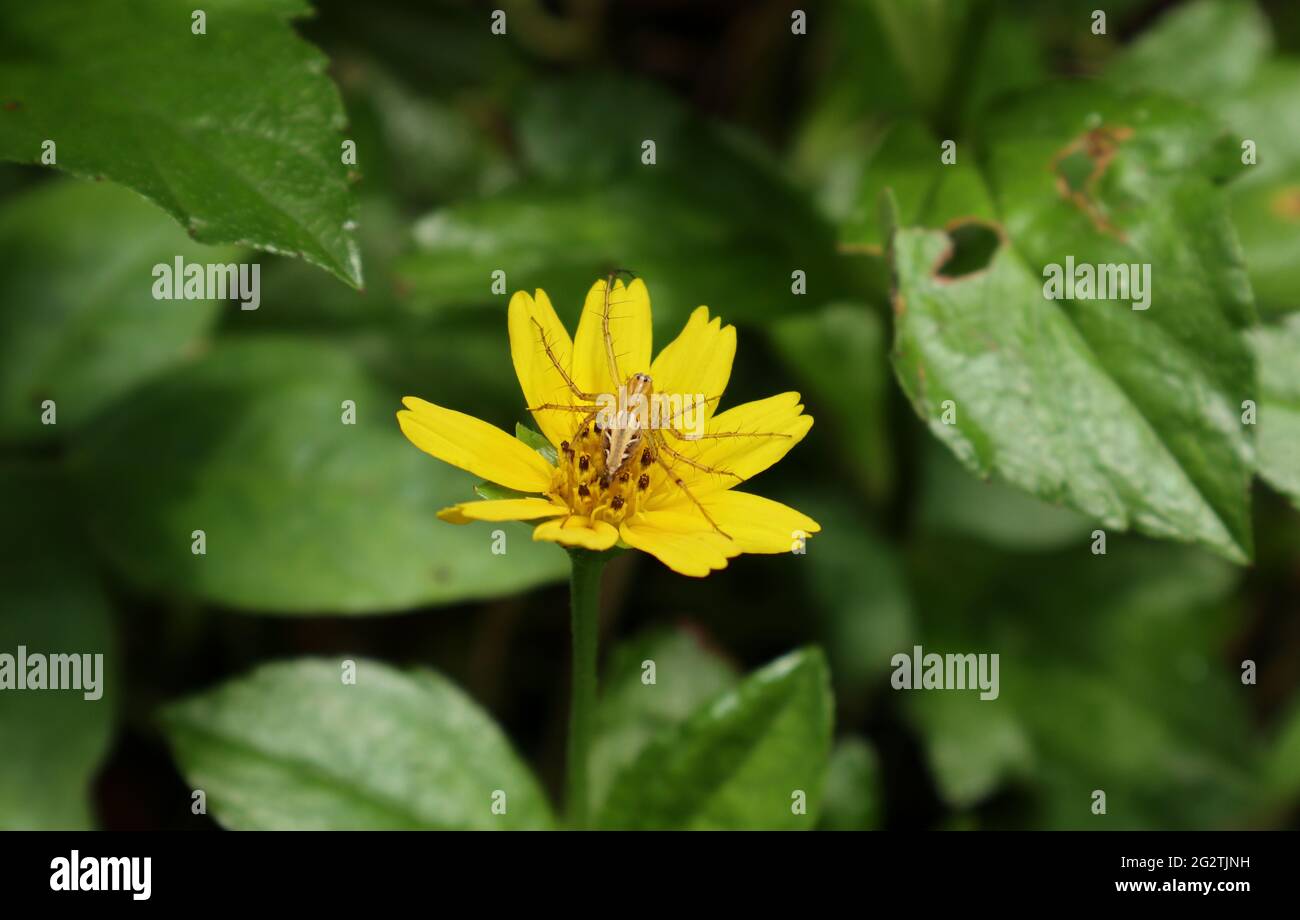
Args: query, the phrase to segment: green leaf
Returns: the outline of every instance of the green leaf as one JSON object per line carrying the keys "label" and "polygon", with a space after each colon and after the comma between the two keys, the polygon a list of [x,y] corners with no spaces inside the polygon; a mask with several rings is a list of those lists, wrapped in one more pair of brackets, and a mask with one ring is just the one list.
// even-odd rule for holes
{"label": "green leaf", "polygon": [[878,761],[874,750],[868,742],[858,737],[849,737],[839,742],[831,755],[819,828],[825,830],[875,830],[881,826],[881,793]]}
{"label": "green leaf", "polygon": [[300,256],[359,288],[362,270],[351,230],[355,217],[346,167],[340,160],[346,119],[336,90],[324,72],[328,62],[320,52],[297,37],[287,22],[311,12],[303,0],[216,0],[206,6],[206,34],[192,34],[191,10],[164,0],[103,0],[90,6],[70,0],[52,0],[37,4],[6,4],[0,14],[0,158],[28,163],[41,163],[43,141],[55,141],[58,167],[77,176],[110,179],[136,190],[170,213],[201,243],[231,243]]}
{"label": "green leaf", "polygon": [[[1115,85],[1156,89],[1206,107],[1236,134],[1235,180],[1227,189],[1230,210],[1242,244],[1256,298],[1265,314],[1300,310],[1300,163],[1300,121],[1294,101],[1300,92],[1300,62],[1293,57],[1271,56],[1273,40],[1268,19],[1252,0],[1201,0],[1170,11],[1113,63],[1106,74]],[[1245,164],[1241,142],[1248,140],[1254,146],[1255,163]]]}
{"label": "green leaf", "polygon": [[[592,805],[598,813],[616,776],[636,760],[654,738],[671,733],[700,706],[736,684],[738,677],[735,667],[704,647],[701,637],[685,629],[653,631],[621,645],[612,652],[604,671],[604,683],[595,718],[596,736],[591,750],[590,773]],[[653,671],[646,670],[652,662]]]}
{"label": "green leaf", "polygon": [[[1241,400],[1253,390],[1254,362],[1243,333],[1255,322],[1250,288],[1221,202],[1199,167],[1212,157],[1216,136],[1201,117],[1171,101],[1117,97],[1093,86],[1056,87],[1002,109],[986,127],[985,169],[1001,221],[987,264],[956,273],[948,271],[967,241],[921,228],[900,229],[891,246],[897,280],[895,366],[901,384],[922,419],[968,468],[982,476],[996,476],[1052,503],[1063,503],[1113,528],[1134,528],[1156,536],[1199,542],[1238,562],[1251,557],[1249,489],[1253,448],[1239,417]],[[1044,298],[1047,267],[1082,264],[1150,264],[1150,309],[1133,310],[1128,300]],[[1098,175],[1075,198],[1063,193],[1070,180],[1052,169],[1087,150],[1100,151]]]}
{"label": "green leaf", "polygon": [[[152,298],[152,268],[161,262],[170,268],[177,257],[189,262],[230,262],[236,251],[196,245],[170,220],[132,192],[110,185],[61,180],[36,186],[0,208],[0,250],[6,254],[7,267],[0,277],[0,438],[15,440],[54,437],[77,427],[135,385],[196,350],[222,307],[212,301],[162,301]],[[43,401],[55,401],[56,425],[42,425]]]}
{"label": "green leaf", "polygon": [[945,106],[944,92],[949,87],[952,71],[963,63],[959,52],[964,36],[974,30],[972,19],[984,13],[978,0],[914,0],[902,3],[891,0],[867,0],[877,17],[880,29],[888,38],[894,58],[905,75],[913,97],[923,110],[934,113]]}
{"label": "green leaf", "polygon": [[[650,287],[658,335],[674,334],[693,308],[704,303],[728,320],[750,320],[811,307],[833,296],[844,282],[833,233],[777,168],[747,142],[690,113],[658,91],[613,78],[542,86],[527,96],[520,119],[520,147],[531,177],[493,196],[462,201],[435,212],[415,225],[415,251],[399,265],[414,309],[433,311],[458,306],[505,304],[505,296],[491,293],[493,271],[505,271],[509,290],[544,288],[563,319],[574,320],[590,284],[616,267],[634,270]],[[656,164],[642,165],[642,140],[656,142]],[[794,271],[806,272],[807,295],[792,293]],[[639,112],[635,122],[623,117],[630,109]]]}
{"label": "green leaf", "polygon": [[[355,660],[355,685],[342,680],[344,660],[302,660],[270,664],[208,692],[168,706],[161,714],[166,733],[189,785],[205,791],[211,812],[225,828],[247,830],[521,829],[550,826],[550,809],[538,784],[489,714],[443,676],[427,670],[404,672],[365,658]],[[505,793],[505,814],[493,814],[493,796]]]}
{"label": "green leaf", "polygon": [[[859,479],[868,495],[878,499],[886,495],[893,481],[893,456],[889,446],[886,414],[889,381],[885,324],[863,304],[836,303],[813,313],[779,319],[771,328],[772,341],[779,356],[799,377],[800,389],[808,395],[809,402],[818,406],[818,435],[828,438],[850,471]],[[844,368],[854,368],[854,373],[845,375]]]}
{"label": "green leaf", "polygon": [[508,500],[535,497],[527,493],[512,489],[487,481],[482,481],[474,485],[474,492],[481,498],[487,500]]}
{"label": "green leaf", "polygon": [[98,699],[86,699],[85,692],[93,692],[83,675],[83,689],[49,690],[8,688],[0,692],[0,734],[5,754],[0,759],[0,830],[92,829],[95,823],[90,806],[89,787],[108,749],[117,700],[121,699],[118,666],[106,598],[90,567],[81,563],[87,552],[76,536],[74,508],[67,500],[66,484],[53,475],[24,467],[4,466],[0,470],[0,582],[5,588],[0,607],[0,653],[17,658],[19,645],[30,655],[102,655]]}
{"label": "green leaf", "polygon": [[[371,613],[510,594],[565,576],[568,564],[561,549],[520,538],[502,556],[491,552],[490,529],[451,526],[435,517],[440,509],[472,497],[473,477],[423,454],[402,436],[394,418],[397,398],[374,385],[344,350],[289,338],[264,337],[223,342],[200,360],[157,380],[92,428],[74,458],[93,534],[116,567],[140,585],[239,608],[283,614]],[[192,553],[192,533],[205,531],[206,555]],[[355,424],[344,424],[345,400],[355,404]]]}
{"label": "green leaf", "polygon": [[[1248,700],[1235,665],[1221,659],[1234,619],[1228,599],[1238,581],[1234,568],[1195,549],[1113,537],[1104,556],[1077,549],[1046,556],[994,556],[968,544],[927,543],[917,547],[914,574],[923,620],[917,641],[925,654],[999,654],[998,697],[983,701],[976,690],[899,690],[907,715],[921,732],[932,772],[944,800],[958,809],[978,805],[1010,784],[1028,799],[1032,825],[1056,828],[1157,828],[1223,826],[1246,820],[1251,806],[1256,745],[1249,732]],[[1107,794],[1107,815],[1092,815],[1091,795],[1098,788]]]}
{"label": "green leaf", "polygon": [[1147,30],[1111,63],[1109,77],[1122,86],[1148,88],[1187,98],[1219,97],[1240,89],[1250,82],[1256,69],[1270,51],[1272,40],[1268,21],[1253,0],[1199,0],[1172,9]]}
{"label": "green leaf", "polygon": [[547,461],[553,465],[557,463],[557,452],[555,447],[541,434],[521,423],[516,423],[515,432],[516,438],[535,450],[543,456]]}
{"label": "green leaf", "polygon": [[1300,316],[1293,316],[1278,326],[1257,329],[1253,337],[1259,369],[1258,435],[1259,474],[1272,486],[1285,494],[1300,508]]}
{"label": "green leaf", "polygon": [[[874,205],[881,187],[904,185],[940,157],[940,139],[931,133],[940,130],[943,139],[963,139],[964,128],[985,105],[1000,104],[999,96],[1041,84],[1047,75],[1046,51],[1037,33],[1040,21],[1002,3],[890,3],[857,1],[833,5],[818,15],[818,30],[828,46],[819,64],[820,82],[807,106],[808,112],[796,138],[793,159],[801,178],[815,189],[823,211],[841,225],[841,240],[854,245],[880,245]],[[918,101],[912,86],[914,72],[939,95]],[[930,179],[964,181],[950,169]],[[907,160],[909,146],[916,158]],[[928,68],[922,76],[915,68]]]}
{"label": "green leaf", "polygon": [[[757,671],[735,688],[701,707],[675,729],[654,739],[614,780],[599,820],[603,827],[637,829],[809,829],[815,825],[830,748],[832,701],[826,664],[818,649],[796,651]],[[806,813],[794,814],[799,791],[806,796]]]}
{"label": "green leaf", "polygon": [[884,190],[890,190],[897,202],[900,220],[903,226],[922,225],[940,227],[955,219],[990,220],[995,216],[994,205],[979,172],[959,152],[957,164],[942,165],[940,142],[930,131],[916,122],[902,121],[889,127],[861,183],[853,208],[841,225],[841,241],[858,248],[875,248],[886,242],[879,219],[880,197]]}

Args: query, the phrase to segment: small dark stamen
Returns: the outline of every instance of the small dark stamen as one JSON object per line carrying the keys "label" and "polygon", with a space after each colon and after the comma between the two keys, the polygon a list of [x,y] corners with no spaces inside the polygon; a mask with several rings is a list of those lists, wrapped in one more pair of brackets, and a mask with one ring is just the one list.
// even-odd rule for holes
{"label": "small dark stamen", "polygon": [[617,496],[612,500],[611,507],[616,511],[621,510],[625,504],[625,500],[621,496]]}
{"label": "small dark stamen", "polygon": [[638,480],[638,489],[643,491],[648,488],[650,478],[648,474],[642,473]]}
{"label": "small dark stamen", "polygon": [[578,486],[578,493],[580,497],[585,498],[590,498],[590,492],[588,487],[585,483]]}
{"label": "small dark stamen", "polygon": [[651,450],[647,448],[641,455],[641,463],[643,467],[651,465],[654,461],[654,456]]}
{"label": "small dark stamen", "polygon": [[618,479],[620,483],[627,483],[630,479],[630,475],[626,470],[618,474]]}
{"label": "small dark stamen", "polygon": [[578,465],[580,470],[584,472],[588,470],[590,461],[589,455],[584,454],[579,457]]}

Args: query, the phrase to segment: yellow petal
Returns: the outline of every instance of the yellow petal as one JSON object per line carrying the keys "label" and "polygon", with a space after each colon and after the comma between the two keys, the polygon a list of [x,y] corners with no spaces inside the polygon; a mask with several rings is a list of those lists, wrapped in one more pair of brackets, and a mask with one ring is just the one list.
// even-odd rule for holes
{"label": "yellow petal", "polygon": [[[666,457],[696,497],[731,488],[763,471],[784,457],[807,433],[813,422],[812,416],[803,415],[798,393],[791,392],[740,405],[714,416],[705,427],[706,434],[739,433],[753,436],[694,440],[682,440],[665,432],[665,441],[670,448],[712,471],[697,469],[680,460]],[[659,510],[676,504],[685,497],[675,484],[665,481],[654,493],[647,505],[650,510]]]}
{"label": "yellow petal", "polygon": [[[573,360],[573,346],[568,333],[558,318],[545,292],[537,289],[535,298],[522,291],[516,292],[510,302],[508,310],[508,326],[512,359],[522,391],[529,407],[551,404],[571,405],[578,401],[563,377],[567,372],[571,376]],[[557,448],[561,441],[569,439],[582,418],[582,414],[560,410],[545,410],[532,413],[539,429]]]}
{"label": "yellow petal", "polygon": [[539,453],[501,430],[475,417],[431,404],[421,399],[407,396],[402,400],[407,409],[397,412],[400,427],[409,440],[422,450],[443,461],[494,483],[519,491],[541,493],[550,488],[553,468]]}
{"label": "yellow petal", "polygon": [[701,501],[720,528],[746,553],[772,553],[791,552],[799,539],[820,531],[820,526],[813,519],[790,507],[758,495],[730,490],[724,490],[705,496]]}
{"label": "yellow petal", "polygon": [[708,308],[702,305],[694,311],[679,336],[661,351],[654,361],[650,372],[656,393],[678,393],[701,397],[706,400],[705,417],[713,415],[729,380],[736,349],[736,333],[734,325],[722,326],[720,317],[710,320]]}
{"label": "yellow petal", "polygon": [[464,524],[474,521],[502,521],[525,520],[554,516],[568,513],[568,508],[542,498],[526,498],[476,501],[461,503],[439,511],[438,518],[456,524]]}
{"label": "yellow petal", "polygon": [[682,575],[701,578],[714,570],[725,569],[728,559],[742,552],[738,546],[712,530],[702,517],[673,512],[652,512],[641,512],[622,523],[620,530],[621,537],[628,545],[653,555],[670,568]]}
{"label": "yellow petal", "polygon": [[616,279],[610,297],[610,331],[620,379],[611,380],[602,323],[606,281],[598,281],[589,291],[578,326],[573,348],[574,377],[580,389],[591,394],[608,393],[615,394],[633,373],[649,373],[651,364],[652,336],[651,308],[648,292],[643,281],[637,278],[625,287],[621,279]]}
{"label": "yellow petal", "polygon": [[618,530],[611,524],[604,521],[593,521],[581,515],[573,515],[567,518],[550,520],[539,525],[534,529],[533,536],[534,541],[547,541],[599,551],[609,549],[618,539]]}

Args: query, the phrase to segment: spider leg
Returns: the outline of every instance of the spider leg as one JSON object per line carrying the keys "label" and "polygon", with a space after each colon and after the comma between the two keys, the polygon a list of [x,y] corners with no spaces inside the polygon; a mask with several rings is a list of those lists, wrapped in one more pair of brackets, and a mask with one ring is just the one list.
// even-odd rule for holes
{"label": "spider leg", "polygon": [[574,396],[588,402],[596,402],[596,395],[583,392],[576,384],[556,356],[539,321],[535,318],[529,319],[537,329],[540,341],[545,353],[555,369]]}
{"label": "spider leg", "polygon": [[[732,539],[729,534],[721,529],[699,500],[690,490],[682,478],[677,475],[669,464],[665,462],[662,452],[656,451],[654,459],[665,471],[672,480],[695,505],[711,526],[717,533],[727,539]],[[664,446],[662,438],[651,436],[659,447]]]}
{"label": "spider leg", "polygon": [[610,319],[611,295],[616,275],[612,272],[607,276],[602,317],[602,329],[610,379],[613,386],[617,387],[623,380],[618,371],[617,357],[615,353],[610,328]]}
{"label": "spider leg", "polygon": [[547,403],[536,406],[529,407],[527,411],[532,412],[543,411],[590,412],[596,407],[590,405],[578,404],[568,404]]}
{"label": "spider leg", "polygon": [[699,471],[730,476],[741,483],[745,479],[732,471],[703,464],[676,451],[667,445],[666,441],[661,438],[656,442],[656,446],[661,450],[674,458]]}
{"label": "spider leg", "polygon": [[666,430],[679,440],[694,442],[709,440],[729,438],[760,437],[767,437],[790,438],[791,434],[770,432],[720,432],[696,435],[690,435],[680,432],[673,428],[666,428]]}

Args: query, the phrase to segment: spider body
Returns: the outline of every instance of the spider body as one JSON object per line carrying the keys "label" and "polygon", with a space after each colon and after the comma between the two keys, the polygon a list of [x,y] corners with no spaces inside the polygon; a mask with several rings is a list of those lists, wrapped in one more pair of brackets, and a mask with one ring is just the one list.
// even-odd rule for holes
{"label": "spider body", "polygon": [[[560,443],[565,462],[555,491],[587,515],[616,522],[634,512],[641,496],[652,491],[652,474],[657,466],[667,481],[682,491],[716,532],[727,537],[676,469],[677,463],[700,472],[743,479],[730,470],[707,465],[671,446],[667,435],[680,442],[751,437],[789,438],[789,434],[760,432],[717,432],[688,434],[678,430],[676,413],[652,412],[652,400],[656,395],[651,375],[639,371],[624,379],[620,374],[609,325],[615,274],[606,280],[602,318],[603,341],[610,381],[626,380],[618,394],[584,392],[554,352],[539,322],[533,320],[543,350],[571,395],[571,401],[530,407],[530,411],[558,411],[582,414],[571,440]],[[717,400],[699,393],[696,405],[704,406]]]}

